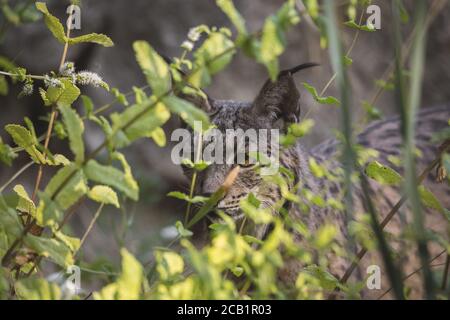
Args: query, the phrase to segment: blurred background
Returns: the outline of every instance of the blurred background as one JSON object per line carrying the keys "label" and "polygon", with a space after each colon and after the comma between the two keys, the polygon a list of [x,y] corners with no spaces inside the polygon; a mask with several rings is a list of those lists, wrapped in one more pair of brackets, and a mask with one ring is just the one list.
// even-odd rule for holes
{"label": "blurred background", "polygon": [[[135,60],[132,45],[135,40],[147,40],[161,53],[168,56],[180,56],[180,45],[185,39],[190,28],[202,24],[231,27],[225,16],[216,6],[214,0],[83,0],[81,10],[81,31],[75,31],[74,35],[96,32],[108,34],[116,44],[112,48],[83,44],[69,49],[68,60],[74,62],[78,70],[86,69],[100,74],[111,87],[117,87],[123,92],[129,92],[133,86],[143,86],[145,80]],[[147,138],[124,150],[141,188],[140,200],[136,203],[129,202],[120,210],[106,208],[89,236],[83,250],[84,258],[91,264],[89,268],[104,268],[105,259],[117,261],[119,247],[125,245],[144,262],[152,258],[152,246],[166,244],[175,235],[171,225],[184,214],[185,204],[165,196],[170,191],[188,189],[180,168],[172,164],[170,157],[171,144],[161,149]],[[361,102],[377,98],[375,106],[386,116],[397,113],[392,92],[384,91],[377,96],[376,80],[382,77],[393,61],[391,14],[391,0],[372,1],[381,7],[381,30],[373,33],[360,32],[350,55],[354,62],[348,71],[352,89],[352,107],[354,120],[357,125],[366,114]],[[302,114],[314,118],[316,125],[311,135],[304,139],[304,144],[310,147],[333,136],[333,130],[338,123],[340,108],[330,105],[318,105],[300,83],[307,82],[321,90],[332,76],[327,50],[320,47],[319,30],[304,17],[300,23],[289,31],[288,48],[281,58],[281,68],[289,68],[305,62],[320,62],[322,67],[304,71],[295,77],[302,95]],[[426,107],[447,103],[450,99],[450,9],[447,0],[430,1],[428,43],[422,105]],[[63,47],[52,37],[42,21],[19,26],[5,25],[2,17],[2,28],[8,28],[0,44],[0,54],[7,57],[33,74],[42,74],[57,68]],[[207,92],[213,98],[251,101],[267,78],[266,69],[239,52],[227,69],[215,77]],[[6,143],[11,143],[3,127],[9,123],[22,123],[24,116],[28,116],[35,123],[38,135],[45,131],[47,124],[43,119],[47,110],[43,107],[38,94],[16,100],[21,88],[12,86],[9,95],[0,99],[0,135]],[[274,12],[283,4],[283,0],[234,0],[235,5],[245,18],[251,31],[260,29],[266,17]],[[73,233],[81,237],[96,209],[83,202],[77,209],[70,224]],[[85,87],[83,93],[91,96],[97,108],[115,99],[100,89],[92,90]],[[92,150],[102,142],[102,133],[93,126],[88,125],[85,135],[87,147]],[[0,185],[16,171],[29,160],[22,154],[11,168],[0,165]],[[66,20],[69,1],[47,1],[50,11],[62,20]],[[38,167],[27,170],[16,183],[22,183],[31,193]],[[410,1],[404,1],[406,10],[410,15],[410,21],[404,25],[404,38],[408,39],[412,31],[412,18],[414,11]],[[342,33],[345,50],[350,47],[357,31],[343,26]],[[65,143],[53,138],[49,146],[53,152],[66,152]],[[165,127],[167,135],[180,124],[178,119],[172,119]],[[347,21],[345,6],[349,1],[336,1],[342,9],[339,19]],[[335,88],[331,85],[325,95],[337,95]],[[45,183],[53,172],[45,169]],[[303,4],[298,0],[298,6],[301,11]],[[111,110],[124,108],[118,105]]]}

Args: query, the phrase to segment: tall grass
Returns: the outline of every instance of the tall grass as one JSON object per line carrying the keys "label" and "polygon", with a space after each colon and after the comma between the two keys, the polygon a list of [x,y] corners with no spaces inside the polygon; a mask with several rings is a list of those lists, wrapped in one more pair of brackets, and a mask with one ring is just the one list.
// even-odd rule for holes
{"label": "tall grass", "polygon": [[395,37],[394,41],[395,49],[395,75],[397,104],[401,115],[402,123],[402,132],[404,143],[405,190],[414,219],[413,227],[423,271],[426,296],[429,300],[435,298],[433,279],[429,264],[429,255],[423,217],[418,189],[417,190],[418,183],[416,174],[415,153],[415,125],[417,112],[421,101],[421,94],[425,56],[426,40],[426,17],[427,1],[415,0],[415,34],[413,44],[412,55],[410,63],[411,72],[410,89],[407,95],[403,78],[402,66],[403,64],[402,58],[401,45],[402,41],[400,23],[400,0],[395,0],[392,5],[393,12]]}

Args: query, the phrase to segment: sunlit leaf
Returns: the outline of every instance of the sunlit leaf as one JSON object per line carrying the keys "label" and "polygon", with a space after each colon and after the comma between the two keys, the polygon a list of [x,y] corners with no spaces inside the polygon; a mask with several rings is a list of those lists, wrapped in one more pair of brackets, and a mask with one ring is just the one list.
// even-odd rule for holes
{"label": "sunlit leaf", "polygon": [[83,122],[80,117],[75,110],[68,105],[60,105],[59,109],[60,109],[63,119],[63,121],[66,127],[69,139],[70,144],[70,148],[75,156],[76,163],[82,163],[84,160],[84,145],[83,138],[84,126]]}
{"label": "sunlit leaf", "polygon": [[156,250],[155,255],[157,263],[157,270],[162,280],[166,280],[184,271],[184,262],[181,256],[174,252],[166,251],[161,252]]}
{"label": "sunlit leaf", "polygon": [[34,202],[32,201],[24,187],[22,185],[18,184],[13,189],[19,197],[19,200],[16,209],[22,212],[24,212],[30,214],[31,216],[35,217],[36,212],[36,208]]}
{"label": "sunlit leaf", "polygon": [[169,96],[163,100],[166,105],[172,112],[177,114],[187,123],[193,128],[196,121],[201,122],[202,127],[205,131],[210,125],[209,118],[206,113],[202,110],[198,108],[191,103],[185,100],[179,98],[175,96]]}
{"label": "sunlit leaf", "polygon": [[44,20],[47,27],[58,41],[62,43],[65,43],[67,38],[66,37],[65,33],[64,28],[59,19],[54,16],[48,11],[46,3],[42,2],[36,2],[35,5],[38,10],[42,13],[44,14]]}
{"label": "sunlit leaf", "polygon": [[181,192],[173,191],[174,192],[170,192],[167,194],[170,198],[171,197],[186,201],[187,202],[195,204],[198,203],[203,203],[207,201],[208,199],[207,197],[199,196],[195,196],[191,198],[188,195]]}
{"label": "sunlit leaf", "polygon": [[120,300],[137,300],[141,295],[141,291],[144,280],[143,266],[125,249],[121,249],[122,263],[122,272],[117,281],[108,285],[99,291],[94,293],[94,299],[99,300],[111,300],[115,299]]}
{"label": "sunlit leaf", "polygon": [[167,93],[171,88],[171,79],[169,67],[163,58],[145,41],[137,41],[133,43],[133,47],[135,51],[136,58],[139,64],[147,79],[148,84],[149,84],[153,91],[153,94],[157,96]]}
{"label": "sunlit leaf", "polygon": [[31,157],[36,163],[45,163],[45,158],[43,154],[36,149],[36,142],[30,132],[24,127],[19,125],[14,124],[10,124],[5,126],[5,130],[10,134],[14,141],[18,146],[23,148]]}
{"label": "sunlit leaf", "polygon": [[134,200],[138,200],[138,187],[135,181],[123,172],[116,168],[111,166],[107,166],[99,164],[96,160],[90,160],[87,164],[84,169],[85,174],[88,179],[102,184],[110,186],[123,193],[130,198]]}
{"label": "sunlit leaf", "polygon": [[377,161],[373,161],[368,164],[365,170],[366,175],[382,184],[391,185],[399,185],[402,181],[402,177],[393,169],[383,165]]}
{"label": "sunlit leaf", "polygon": [[319,96],[316,89],[312,86],[305,82],[302,82],[303,85],[318,103],[323,104],[332,104],[339,105],[340,103],[338,99],[332,96],[323,97]]}
{"label": "sunlit leaf", "polygon": [[92,188],[88,193],[89,198],[95,201],[100,203],[109,204],[113,205],[118,208],[120,207],[117,195],[111,188],[107,186],[97,185]]}
{"label": "sunlit leaf", "polygon": [[45,257],[50,259],[56,263],[64,268],[74,264],[74,260],[70,248],[61,241],[56,239],[45,238],[41,236],[36,236],[29,234],[27,234],[24,240],[25,245],[34,250],[39,254]]}
{"label": "sunlit leaf", "polygon": [[61,290],[56,283],[52,283],[48,281],[43,278],[25,278],[15,283],[15,290],[19,298],[25,300],[60,300],[61,296]]}
{"label": "sunlit leaf", "polygon": [[68,39],[68,43],[71,45],[81,43],[94,43],[99,44],[105,47],[112,47],[114,44],[112,40],[107,36],[103,34],[91,33],[89,34],[88,34]]}

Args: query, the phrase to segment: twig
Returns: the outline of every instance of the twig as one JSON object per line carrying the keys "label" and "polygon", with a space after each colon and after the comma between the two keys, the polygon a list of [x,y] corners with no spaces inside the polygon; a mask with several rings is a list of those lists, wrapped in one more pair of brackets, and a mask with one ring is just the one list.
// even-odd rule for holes
{"label": "twig", "polygon": [[[439,164],[441,158],[443,153],[450,147],[450,140],[442,145],[439,149],[438,155],[434,161],[426,168],[424,170],[421,174],[418,179],[418,183],[421,184],[429,173],[435,168],[435,166]],[[367,252],[367,249],[363,248],[358,253],[349,268],[345,272],[343,276],[341,277],[340,282],[341,284],[345,284],[351,275]],[[397,212],[407,199],[406,195],[403,195],[390,211],[380,224],[381,229],[383,229]],[[338,287],[335,291],[339,291]]]}
{"label": "twig", "polygon": [[91,231],[94,225],[101,213],[104,206],[104,204],[102,203],[97,210],[89,225],[80,242],[80,245],[78,249],[74,254],[75,257],[83,245],[87,237]]}
{"label": "twig", "polygon": [[31,161],[24,166],[15,173],[1,188],[0,186],[0,194],[16,179],[25,171],[34,164],[34,161]]}
{"label": "twig", "polygon": [[448,280],[448,276],[450,264],[450,256],[448,253],[446,258],[445,265],[445,266],[443,274],[443,278],[441,288],[443,291],[446,290]]}
{"label": "twig", "polygon": [[[415,270],[403,278],[402,280],[405,281],[414,275],[419,272],[423,269],[423,266],[421,266],[421,267]],[[431,263],[437,259],[448,250],[443,250],[436,256],[429,261],[429,263],[431,267],[436,267],[441,265],[431,265]],[[376,299],[379,300],[381,299],[392,290],[392,287],[391,287],[388,289],[382,294]]]}

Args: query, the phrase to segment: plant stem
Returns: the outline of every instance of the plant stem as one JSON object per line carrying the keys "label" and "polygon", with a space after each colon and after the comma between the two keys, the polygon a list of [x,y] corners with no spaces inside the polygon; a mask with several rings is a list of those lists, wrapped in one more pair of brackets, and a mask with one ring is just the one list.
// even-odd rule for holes
{"label": "plant stem", "polygon": [[[17,77],[20,75],[13,73],[4,71],[0,71],[0,75],[3,75],[11,77]],[[25,76],[34,79],[40,80],[44,80],[45,77],[44,76],[32,75],[27,75]]]}
{"label": "plant stem", "polygon": [[[450,142],[443,144],[439,149],[438,154],[433,162],[426,168],[424,170],[418,178],[418,184],[421,184],[425,179],[434,169],[440,162],[443,153],[445,153],[450,147]],[[344,274],[339,281],[341,284],[345,284],[352,274],[360,262],[367,252],[367,249],[363,248],[357,254],[355,258],[351,264],[346,270]],[[406,201],[408,196],[403,195],[386,216],[380,224],[381,229],[384,229],[385,227],[390,221]],[[340,291],[338,289],[334,291]]]}
{"label": "plant stem", "polygon": [[78,249],[74,254],[75,257],[83,245],[87,237],[91,231],[94,225],[101,213],[104,206],[104,204],[102,203],[97,210],[89,225],[80,242],[80,245]]}
{"label": "plant stem", "polygon": [[[409,274],[402,279],[402,281],[405,281],[417,273],[421,271],[422,271],[423,267],[421,265],[421,267],[414,271]],[[437,259],[448,250],[443,250],[437,255],[429,261],[430,266],[431,264],[431,263]],[[377,299],[378,300],[382,299],[382,298],[392,290],[392,286],[391,288],[387,289],[384,293],[380,295]]]}
{"label": "plant stem", "polygon": [[[195,156],[195,163],[199,162],[201,157],[202,145],[203,143],[202,132],[199,132],[198,135],[197,148]],[[194,195],[195,188],[198,172],[195,170],[192,177],[190,188],[189,198],[192,199]],[[185,220],[184,224],[187,225],[189,219],[191,208],[191,202],[188,202],[185,214]]]}
{"label": "plant stem", "polygon": [[446,289],[448,280],[448,276],[450,264],[450,255],[448,254],[447,253],[445,265],[443,273],[443,276],[441,288],[444,292]]}
{"label": "plant stem", "polygon": [[34,161],[31,161],[24,166],[15,173],[1,188],[0,186],[0,194],[16,179],[25,171],[34,164]]}

